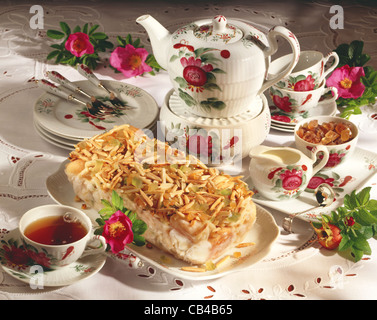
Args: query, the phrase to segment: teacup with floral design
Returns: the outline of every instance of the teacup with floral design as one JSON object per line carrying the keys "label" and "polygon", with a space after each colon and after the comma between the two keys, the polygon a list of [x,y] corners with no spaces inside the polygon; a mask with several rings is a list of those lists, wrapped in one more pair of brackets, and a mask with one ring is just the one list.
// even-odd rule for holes
{"label": "teacup with floral design", "polygon": [[[320,86],[323,80],[335,69],[339,62],[339,58],[336,52],[331,52],[325,56],[320,52],[316,51],[301,51],[299,60],[298,62],[290,74],[279,81],[275,86],[293,91],[308,91],[316,89]],[[272,62],[269,69],[269,73],[274,74],[279,74],[290,60],[292,58],[291,54],[279,58]],[[326,65],[331,58],[333,58],[333,62],[331,66],[326,69]]]}
{"label": "teacup with floral design", "polygon": [[[358,129],[356,125],[350,121],[345,119],[334,116],[317,116],[319,117],[306,118],[295,125],[295,140],[296,148],[303,152],[304,154],[309,155],[312,149],[319,146],[324,146],[328,150],[329,158],[322,170],[332,169],[342,164],[351,157],[355,150],[358,138]],[[300,137],[299,129],[306,124],[308,124],[313,120],[318,122],[319,125],[326,127],[326,124],[332,123],[337,124],[343,124],[350,129],[350,135],[348,140],[344,142],[341,138],[342,133],[334,127],[333,132],[328,135],[332,136],[333,141],[325,145],[329,141],[323,142],[326,136],[324,132],[324,137],[318,142],[309,142],[307,137]],[[316,128],[313,131],[317,130],[319,138],[321,134]],[[318,159],[321,159],[322,155],[319,155]]]}
{"label": "teacup with floral design", "polygon": [[[271,98],[275,106],[283,112],[287,114],[292,114],[301,115],[318,105],[318,103],[325,103],[334,102],[338,97],[338,93],[337,88],[333,87],[326,87],[325,82],[321,82],[323,83],[316,89],[308,91],[294,91],[286,89],[282,89],[276,86],[272,86],[270,89]],[[333,94],[326,95],[326,94],[331,92]],[[320,100],[322,96],[325,96],[321,101]]]}
{"label": "teacup with floral design", "polygon": [[92,223],[88,216],[80,210],[69,206],[57,205],[44,205],[32,209],[26,212],[21,218],[19,224],[19,229],[24,246],[24,254],[28,256],[29,262],[40,266],[46,271],[58,269],[68,265],[87,255],[98,254],[105,252],[107,246],[105,237],[94,235],[92,228]]}

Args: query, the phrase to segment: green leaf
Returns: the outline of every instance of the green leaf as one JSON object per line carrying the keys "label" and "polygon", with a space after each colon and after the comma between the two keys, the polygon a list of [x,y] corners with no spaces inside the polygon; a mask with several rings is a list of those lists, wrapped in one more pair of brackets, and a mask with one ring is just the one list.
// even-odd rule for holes
{"label": "green leaf", "polygon": [[54,39],[61,39],[66,35],[60,31],[54,30],[47,30],[47,36]]}
{"label": "green leaf", "polygon": [[135,244],[137,246],[141,246],[145,245],[146,242],[144,237],[137,234],[134,234],[133,244]]}
{"label": "green leaf", "polygon": [[377,200],[375,199],[370,199],[365,208],[370,211],[376,211],[377,209]]}
{"label": "green leaf", "polygon": [[356,196],[358,199],[358,201],[362,206],[367,204],[369,200],[370,196],[371,187],[366,187],[360,191]]}
{"label": "green leaf", "polygon": [[358,261],[363,257],[364,253],[363,251],[358,249],[354,247],[351,247],[351,254],[353,257],[356,263]]}
{"label": "green leaf", "polygon": [[71,30],[67,23],[63,22],[60,22],[60,26],[63,31],[66,35],[70,35],[71,34]]}
{"label": "green leaf", "polygon": [[93,39],[102,40],[107,39],[108,37],[105,33],[101,32],[99,32],[91,34],[91,37],[95,38]]}
{"label": "green leaf", "polygon": [[83,31],[81,32],[88,34],[88,23],[86,23],[83,28]]}
{"label": "green leaf", "polygon": [[141,235],[147,230],[147,224],[142,220],[139,219],[135,221],[132,226],[132,229],[134,233]]}
{"label": "green leaf", "polygon": [[112,194],[112,198],[111,200],[112,204],[115,208],[120,210],[123,211],[124,209],[124,205],[123,200],[115,190],[113,190]]}
{"label": "green leaf", "polygon": [[73,33],[80,32],[81,32],[81,27],[80,26],[76,26],[73,31]]}
{"label": "green leaf", "polygon": [[351,247],[352,245],[352,240],[351,242],[349,236],[345,234],[345,235],[342,236],[342,239],[339,245],[338,249],[339,251],[343,251]]}
{"label": "green leaf", "polygon": [[88,34],[91,35],[95,32],[93,31],[96,31],[99,27],[99,25],[93,25],[90,29]]}
{"label": "green leaf", "polygon": [[373,216],[370,212],[363,208],[360,208],[357,213],[358,213],[358,218],[361,219],[362,223],[360,224],[367,225],[371,225],[377,223],[377,217]]}
{"label": "green leaf", "polygon": [[354,239],[354,243],[353,247],[364,252],[364,254],[370,255],[371,254],[371,250],[370,246],[368,242],[364,237],[360,236],[355,240]]}
{"label": "green leaf", "polygon": [[48,60],[49,60],[57,56],[60,52],[61,51],[55,50],[51,52],[50,52],[46,58]]}

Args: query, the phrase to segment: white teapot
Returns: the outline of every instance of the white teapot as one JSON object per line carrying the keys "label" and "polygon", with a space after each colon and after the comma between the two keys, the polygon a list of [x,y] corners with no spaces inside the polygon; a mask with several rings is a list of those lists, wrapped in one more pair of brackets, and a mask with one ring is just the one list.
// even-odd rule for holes
{"label": "white teapot", "polygon": [[[194,22],[180,28],[172,34],[155,19],[149,15],[143,15],[135,20],[145,28],[151,41],[153,53],[158,63],[168,72],[175,91],[189,108],[190,112],[199,116],[214,118],[230,117],[238,115],[253,107],[254,99],[268,88],[289,74],[297,63],[300,52],[300,47],[296,37],[285,27],[277,26],[272,28],[266,35],[251,25],[237,20],[228,20],[220,14],[212,19],[207,19]],[[289,42],[293,52],[291,60],[280,73],[269,79],[266,79],[270,62],[270,56],[276,52],[278,47],[277,36],[281,36]]]}

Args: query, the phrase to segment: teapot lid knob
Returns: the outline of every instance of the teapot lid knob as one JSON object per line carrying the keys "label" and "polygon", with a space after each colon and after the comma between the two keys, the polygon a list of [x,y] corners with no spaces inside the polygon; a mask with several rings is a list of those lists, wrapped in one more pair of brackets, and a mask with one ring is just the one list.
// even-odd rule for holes
{"label": "teapot lid knob", "polygon": [[226,32],[227,20],[223,15],[218,15],[213,18],[213,31],[216,33],[222,33]]}

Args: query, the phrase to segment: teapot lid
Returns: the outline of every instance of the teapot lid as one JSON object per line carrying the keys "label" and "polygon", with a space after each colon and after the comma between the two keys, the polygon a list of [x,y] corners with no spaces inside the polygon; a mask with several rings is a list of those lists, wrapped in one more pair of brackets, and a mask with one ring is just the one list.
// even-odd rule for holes
{"label": "teapot lid", "polygon": [[224,43],[231,43],[237,41],[243,37],[243,33],[240,29],[235,26],[228,23],[226,18],[222,15],[216,15],[212,20],[212,24],[205,24],[197,26],[193,31],[194,36],[203,40],[210,42],[217,42],[221,41]]}

